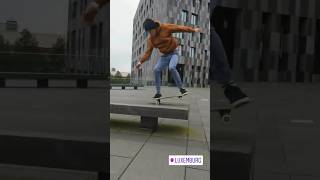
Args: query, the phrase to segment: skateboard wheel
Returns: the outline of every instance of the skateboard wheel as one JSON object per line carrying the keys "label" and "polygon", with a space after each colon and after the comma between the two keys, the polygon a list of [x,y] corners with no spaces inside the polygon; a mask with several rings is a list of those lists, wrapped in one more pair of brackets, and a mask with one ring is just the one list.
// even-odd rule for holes
{"label": "skateboard wheel", "polygon": [[222,117],[222,121],[225,123],[227,123],[231,122],[231,115],[225,115]]}

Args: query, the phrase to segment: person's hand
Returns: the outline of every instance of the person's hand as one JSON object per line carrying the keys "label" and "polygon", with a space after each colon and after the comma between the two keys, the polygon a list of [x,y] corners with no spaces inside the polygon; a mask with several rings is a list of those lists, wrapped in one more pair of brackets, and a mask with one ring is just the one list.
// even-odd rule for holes
{"label": "person's hand", "polygon": [[137,68],[135,69],[139,69],[141,66],[141,62],[138,62],[135,67]]}
{"label": "person's hand", "polygon": [[199,28],[195,28],[195,32],[201,32],[201,29]]}
{"label": "person's hand", "polygon": [[83,15],[83,21],[86,23],[90,24],[94,22],[95,18],[98,13],[99,9],[99,5],[96,3],[92,2],[87,8],[84,14]]}

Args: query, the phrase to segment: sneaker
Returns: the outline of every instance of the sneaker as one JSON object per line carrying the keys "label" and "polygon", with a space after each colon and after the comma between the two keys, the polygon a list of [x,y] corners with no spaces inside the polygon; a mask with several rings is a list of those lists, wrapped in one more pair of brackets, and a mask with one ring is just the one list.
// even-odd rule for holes
{"label": "sneaker", "polygon": [[243,93],[239,87],[233,84],[232,85],[228,84],[230,85],[226,85],[225,88],[224,93],[227,98],[230,102],[231,105],[236,108],[244,105],[250,102],[251,101],[247,95]]}
{"label": "sneaker", "polygon": [[186,95],[189,94],[186,89],[181,88],[180,91],[183,97],[184,96]]}
{"label": "sneaker", "polygon": [[159,93],[158,93],[156,94],[155,94],[154,98],[153,96],[154,99],[161,98],[163,96]]}

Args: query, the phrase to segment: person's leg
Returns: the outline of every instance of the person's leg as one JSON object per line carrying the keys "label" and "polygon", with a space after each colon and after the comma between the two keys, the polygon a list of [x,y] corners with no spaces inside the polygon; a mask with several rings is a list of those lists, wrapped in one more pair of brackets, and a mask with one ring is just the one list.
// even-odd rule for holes
{"label": "person's leg", "polygon": [[170,59],[169,67],[169,71],[170,71],[173,78],[177,87],[180,89],[182,89],[182,81],[179,73],[176,68],[177,64],[178,64],[179,56],[177,54],[173,54]]}
{"label": "person's leg", "polygon": [[160,85],[161,87],[161,73],[163,69],[167,66],[168,66],[169,60],[165,57],[160,57],[160,58],[157,62],[157,63],[154,68],[155,84],[156,88],[156,92],[157,94],[161,94]]}
{"label": "person's leg", "polygon": [[224,85],[229,83],[232,81],[231,78],[231,71],[228,62],[224,47],[220,37],[214,29],[210,32],[212,33],[212,38],[211,42],[212,44],[211,49],[213,57],[212,59],[213,69],[213,78],[220,84]]}
{"label": "person's leg", "polygon": [[212,62],[211,61],[213,68],[213,78],[220,84],[222,84],[224,91],[225,96],[229,99],[230,103],[235,107],[238,107],[248,103],[250,100],[246,94],[242,92],[242,90],[232,81],[231,76],[231,72],[224,47],[220,37],[214,29],[211,30],[212,37],[211,42],[212,43],[211,50],[213,55]]}

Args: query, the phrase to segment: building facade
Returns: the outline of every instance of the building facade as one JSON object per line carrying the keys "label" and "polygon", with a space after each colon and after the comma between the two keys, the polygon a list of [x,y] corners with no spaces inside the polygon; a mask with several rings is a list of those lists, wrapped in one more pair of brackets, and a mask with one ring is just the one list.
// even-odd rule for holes
{"label": "building facade", "polygon": [[240,0],[217,0],[218,5],[213,12],[211,24],[215,26],[216,31],[220,34],[226,49],[229,62],[233,72],[234,79],[241,81],[256,81],[279,82],[309,82],[320,81],[320,1],[316,0],[252,0],[248,1]]}
{"label": "building facade", "polygon": [[110,46],[110,9],[110,1],[103,7],[102,7],[97,16],[94,24],[89,26],[83,23],[81,18],[88,4],[94,0],[69,0],[68,30],[67,52],[66,65],[69,72],[85,73],[94,74],[102,74],[109,73]]}
{"label": "building facade", "polygon": [[[154,76],[153,69],[157,61],[161,55],[155,48],[149,60],[143,64],[141,70],[136,70],[134,66],[143,55],[147,47],[147,40],[148,36],[143,27],[143,23],[145,19],[150,18],[157,20],[164,23],[172,23],[194,27],[198,27],[202,29],[202,33],[175,33],[174,35],[180,43],[179,52],[180,56],[177,68],[185,86],[190,87],[204,87],[208,86],[210,58],[209,59],[210,49],[210,5],[209,0],[192,0],[188,1],[182,0],[140,0],[134,19],[133,25],[132,56],[131,72],[132,80],[136,83],[142,83],[148,85],[154,85]],[[175,84],[167,68],[167,70],[162,71],[162,84],[166,85]]]}

